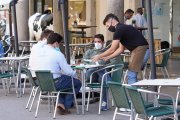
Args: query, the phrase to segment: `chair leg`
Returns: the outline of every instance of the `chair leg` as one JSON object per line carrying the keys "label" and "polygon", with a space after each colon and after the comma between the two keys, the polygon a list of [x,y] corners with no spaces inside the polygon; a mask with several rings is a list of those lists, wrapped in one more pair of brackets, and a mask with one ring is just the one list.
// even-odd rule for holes
{"label": "chair leg", "polygon": [[126,70],[124,76],[122,84],[125,84],[128,71],[129,70]]}
{"label": "chair leg", "polygon": [[56,102],[55,106],[54,111],[53,119],[55,119],[55,114],[56,116],[57,107],[59,98],[59,94],[60,94],[58,91],[56,98]]}
{"label": "chair leg", "polygon": [[32,106],[34,102],[35,98],[37,94],[37,92],[39,88],[40,87],[36,87],[34,91],[33,99],[32,100],[29,110],[31,113]]}
{"label": "chair leg", "polygon": [[166,67],[164,67],[165,72],[168,78],[169,78],[169,74]]}
{"label": "chair leg", "polygon": [[114,120],[115,120],[115,119],[117,112],[118,108],[116,107],[114,112],[113,119]]}
{"label": "chair leg", "polygon": [[35,114],[35,118],[37,118],[37,117],[39,106],[42,93],[41,90],[39,96],[39,97],[36,110]]}
{"label": "chair leg", "polygon": [[35,86],[33,86],[33,87],[30,94],[28,101],[26,105],[26,110],[28,108],[30,101],[33,95],[33,92],[35,88]]}
{"label": "chair leg", "polygon": [[74,101],[76,106],[77,114],[79,114],[79,109],[77,101],[76,95],[74,87],[73,88]]}
{"label": "chair leg", "polygon": [[89,106],[90,98],[91,88],[89,88],[88,97],[86,109],[87,112],[89,110]]}
{"label": "chair leg", "polygon": [[100,96],[99,107],[98,115],[99,114],[100,116],[101,112],[101,108],[102,100],[103,88],[103,83],[101,86]]}
{"label": "chair leg", "polygon": [[7,96],[6,85],[5,81],[6,80],[2,79],[2,85],[5,92],[6,97]]}
{"label": "chair leg", "polygon": [[[51,113],[51,99],[52,98],[48,97],[48,103],[49,113]],[[50,96],[50,93],[48,91],[48,96]]]}
{"label": "chair leg", "polygon": [[135,119],[136,120],[138,119],[138,114],[136,114]]}
{"label": "chair leg", "polygon": [[25,93],[26,81],[27,79],[25,77],[23,87],[23,95]]}
{"label": "chair leg", "polygon": [[161,68],[161,72],[162,72],[164,78],[166,78],[165,74],[163,70],[163,68]]}
{"label": "chair leg", "polygon": [[148,119],[151,120],[153,119],[153,116],[152,116]]}

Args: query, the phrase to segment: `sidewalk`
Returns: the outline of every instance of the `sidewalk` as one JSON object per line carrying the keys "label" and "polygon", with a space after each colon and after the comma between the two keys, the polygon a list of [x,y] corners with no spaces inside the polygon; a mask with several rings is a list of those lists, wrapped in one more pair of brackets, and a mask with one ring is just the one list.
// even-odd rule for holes
{"label": "sidewalk", "polygon": [[[53,118],[52,119],[53,114],[48,112],[48,105],[44,103],[45,104],[40,104],[38,115],[38,119],[34,117],[37,100],[35,100],[34,105],[32,109],[32,112],[29,112],[26,108],[25,110],[26,103],[28,99],[29,94],[31,89],[29,88],[26,89],[25,93],[21,98],[17,98],[16,95],[15,90],[16,89],[12,88],[9,95],[8,93],[8,96],[5,96],[2,87],[2,85],[0,85],[0,110],[1,108],[0,115],[0,120],[52,120]],[[74,108],[70,110],[71,112],[71,114],[67,115],[59,115],[57,112],[56,117],[56,119],[67,120],[112,120],[114,111],[114,107],[110,107],[110,110],[100,112],[103,114],[99,115],[98,114],[98,102],[94,103],[96,104],[90,104],[89,112],[85,112],[85,115],[77,115],[76,113],[76,109]],[[175,78],[180,77],[180,59],[171,59],[169,62],[168,66],[168,70],[171,77],[171,78]],[[117,120],[127,120],[130,118],[124,116],[118,115],[117,118]],[[81,105],[79,105],[79,108],[81,112]],[[159,76],[160,72],[160,70],[158,73]]]}

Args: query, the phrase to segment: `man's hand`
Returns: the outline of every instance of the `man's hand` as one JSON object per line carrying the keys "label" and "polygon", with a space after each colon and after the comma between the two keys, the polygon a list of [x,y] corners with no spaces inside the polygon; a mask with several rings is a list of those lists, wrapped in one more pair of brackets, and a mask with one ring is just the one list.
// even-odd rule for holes
{"label": "man's hand", "polygon": [[98,55],[96,55],[92,57],[92,61],[95,62],[97,62],[100,58],[100,56]]}
{"label": "man's hand", "polygon": [[103,57],[102,60],[105,61],[109,61],[107,60],[111,59],[108,55],[107,57]]}

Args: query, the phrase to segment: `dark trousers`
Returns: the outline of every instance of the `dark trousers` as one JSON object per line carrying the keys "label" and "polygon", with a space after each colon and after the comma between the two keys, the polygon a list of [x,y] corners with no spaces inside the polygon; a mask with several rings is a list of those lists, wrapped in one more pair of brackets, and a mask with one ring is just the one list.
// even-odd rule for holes
{"label": "dark trousers", "polygon": [[[72,80],[70,76],[65,75],[61,75],[61,77],[57,79],[59,80],[55,81],[55,86],[57,90],[61,90],[69,88],[72,88]],[[59,103],[63,104],[65,107],[66,108],[70,108],[72,105],[74,98],[73,94],[61,94],[59,97]],[[81,81],[75,78],[73,78],[74,84],[74,86],[76,94],[78,93],[81,87]]]}

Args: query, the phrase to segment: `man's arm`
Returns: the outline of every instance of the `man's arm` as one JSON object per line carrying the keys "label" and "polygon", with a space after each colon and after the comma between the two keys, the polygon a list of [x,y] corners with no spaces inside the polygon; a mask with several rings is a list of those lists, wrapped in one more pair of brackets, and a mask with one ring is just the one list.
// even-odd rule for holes
{"label": "man's arm", "polygon": [[94,62],[99,61],[97,60],[104,58],[102,57],[106,57],[112,54],[118,49],[120,41],[119,43],[119,40],[113,40],[110,48],[101,54],[94,56],[92,57],[94,58],[92,58]]}
{"label": "man's arm", "polygon": [[112,54],[108,56],[103,58],[104,61],[106,61],[119,55],[124,51],[125,47],[120,43],[119,44],[119,48]]}

